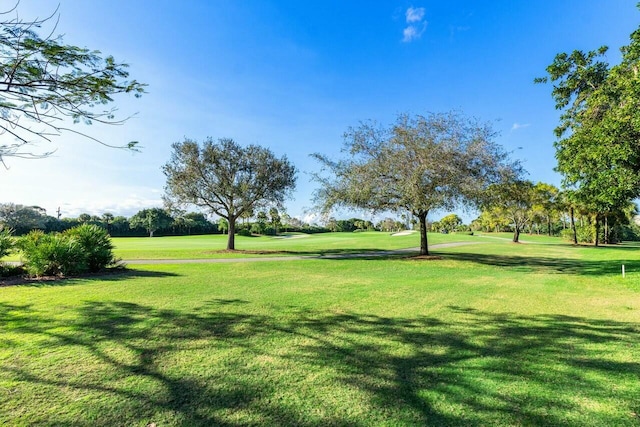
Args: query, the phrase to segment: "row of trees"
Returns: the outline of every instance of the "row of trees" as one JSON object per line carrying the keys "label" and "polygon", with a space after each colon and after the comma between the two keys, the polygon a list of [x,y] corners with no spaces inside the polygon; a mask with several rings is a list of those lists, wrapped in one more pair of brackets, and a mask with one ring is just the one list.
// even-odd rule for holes
{"label": "row of trees", "polygon": [[[321,184],[315,199],[325,213],[338,206],[376,211],[403,212],[420,223],[421,253],[428,254],[427,215],[435,209],[451,210],[462,203],[482,207],[482,217],[509,218],[516,242],[523,228],[538,222],[533,218],[546,217],[548,233],[551,228],[551,209],[539,196],[545,190],[523,178],[519,164],[510,161],[504,150],[493,141],[495,134],[492,127],[454,112],[421,116],[400,115],[390,127],[367,121],[345,132],[344,159],[335,161],[321,154],[313,155],[326,169],[314,177]],[[557,170],[564,175],[562,199],[573,225],[576,215],[590,224],[594,243],[611,240],[609,230],[631,211],[630,201],[640,195],[640,78],[640,28],[630,35],[630,44],[621,48],[622,60],[615,67],[603,60],[607,48],[558,54],[538,83],[553,82],[552,95],[562,113],[556,132]],[[0,65],[3,84],[0,88],[0,132],[14,141],[0,143],[0,163],[9,156],[38,157],[50,154],[30,151],[31,144],[65,132],[80,133],[65,126],[66,119],[89,124],[95,122],[115,124],[123,122],[114,118],[114,109],[100,110],[118,94],[143,95],[146,85],[128,79],[127,65],[98,52],[62,43],[60,36],[41,37],[35,31],[48,21],[23,21],[10,10],[0,14],[0,52],[3,58]],[[207,140],[201,145],[191,139],[174,144],[172,156],[163,169],[167,179],[165,200],[168,208],[195,206],[225,219],[229,234],[228,249],[234,249],[236,222],[254,211],[280,205],[295,187],[296,168],[284,157],[278,159],[270,150],[254,145],[243,147],[229,139]],[[159,211],[151,210],[127,221],[130,228],[144,228],[151,234],[168,226],[190,231],[196,218],[180,216],[171,222]],[[21,211],[30,218],[15,224],[14,228],[66,228],[65,220],[51,219],[35,206]],[[124,231],[125,217],[89,218],[106,226],[111,232]],[[578,241],[577,227],[572,226],[574,242]],[[27,221],[41,221],[45,223],[26,226]],[[356,229],[367,229],[370,224],[358,224]],[[135,150],[136,141],[123,145]],[[334,223],[336,230],[346,224]]]}
{"label": "row of trees", "polygon": [[524,231],[531,233],[544,233],[550,235],[561,235],[575,243],[592,243],[596,245],[600,242],[614,243],[624,239],[636,239],[636,228],[633,221],[638,212],[635,204],[630,202],[620,208],[601,215],[594,215],[590,204],[580,204],[570,191],[563,191],[552,185],[544,183],[535,183],[525,180],[517,180],[491,186],[488,191],[488,201],[483,208],[479,217],[472,222],[471,227],[478,230],[493,231],[511,230],[514,234],[513,241],[518,242],[520,233]]}
{"label": "row of trees", "polygon": [[[212,222],[201,212],[193,212],[173,214],[162,208],[143,209],[131,217],[115,216],[107,212],[100,216],[84,213],[74,218],[58,218],[47,215],[46,210],[37,206],[28,206],[10,203],[0,203],[0,228],[12,231],[14,235],[24,235],[33,230],[41,230],[45,232],[61,232],[85,224],[96,225],[106,230],[113,237],[153,235],[179,235],[229,233],[228,221],[224,217]],[[248,212],[242,217],[236,227],[236,234],[250,234],[275,235],[281,232],[293,231],[311,233],[325,232],[380,231],[398,231],[407,227],[402,221],[386,218],[374,225],[371,221],[355,218],[340,220],[329,218],[324,222],[324,226],[313,226],[272,207],[268,211]]]}
{"label": "row of trees", "polygon": [[593,242],[597,245],[601,236],[607,241],[612,222],[618,222],[632,207],[631,201],[640,195],[640,112],[640,27],[630,35],[630,44],[621,48],[622,58],[620,64],[612,65],[605,60],[606,46],[587,52],[576,50],[570,53],[559,53],[547,68],[547,76],[536,79],[536,83],[553,83],[551,94],[557,109],[561,111],[560,122],[555,131],[557,139],[556,144],[557,170],[562,173],[565,201],[570,210],[587,216],[592,227]]}
{"label": "row of trees", "polygon": [[209,221],[202,213],[190,212],[173,216],[163,209],[159,208],[144,209],[129,218],[108,213],[98,216],[84,213],[75,218],[59,218],[47,215],[46,210],[37,206],[28,206],[11,203],[0,203],[0,224],[3,228],[12,230],[15,235],[22,235],[36,229],[46,232],[61,232],[83,224],[96,225],[103,228],[112,236],[141,236],[160,231],[165,235],[194,234],[214,233],[218,231],[217,225]]}

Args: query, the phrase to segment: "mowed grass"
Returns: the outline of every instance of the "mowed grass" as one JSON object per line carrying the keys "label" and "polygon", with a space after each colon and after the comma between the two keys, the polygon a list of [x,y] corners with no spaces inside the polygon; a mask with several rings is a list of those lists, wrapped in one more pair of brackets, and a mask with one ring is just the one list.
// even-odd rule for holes
{"label": "mowed grass", "polygon": [[[221,252],[227,247],[227,235],[184,236],[153,238],[114,238],[115,254],[122,259],[182,259],[223,258],[283,255],[315,255],[331,253],[358,253],[419,247],[420,243],[419,234],[398,235],[380,232],[362,232],[360,233],[326,233],[309,235],[300,233],[284,233],[279,236],[260,236],[256,237],[236,236],[236,253]],[[429,234],[430,244],[434,244],[452,241],[473,240],[473,236],[459,235],[445,235],[435,233]]]}
{"label": "mowed grass", "polygon": [[[133,426],[356,425],[503,425],[638,426],[640,415],[640,251],[632,247],[608,248],[573,247],[562,244],[516,244],[494,239],[480,239],[485,243],[436,250],[442,259],[420,260],[391,258],[306,260],[287,262],[163,265],[138,266],[126,273],[99,278],[70,280],[49,285],[0,288],[0,424],[15,425]],[[623,279],[618,268],[624,263],[629,274]]]}

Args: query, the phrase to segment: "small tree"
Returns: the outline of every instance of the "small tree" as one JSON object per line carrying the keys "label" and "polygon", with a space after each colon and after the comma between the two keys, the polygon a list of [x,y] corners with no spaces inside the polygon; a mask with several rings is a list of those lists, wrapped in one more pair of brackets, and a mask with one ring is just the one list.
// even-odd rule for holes
{"label": "small tree", "polygon": [[191,139],[172,144],[173,151],[170,160],[162,168],[167,179],[165,199],[170,203],[181,205],[192,205],[208,209],[213,213],[228,221],[229,227],[227,250],[235,250],[235,221],[246,212],[269,205],[280,205],[295,187],[296,168],[284,157],[277,159],[270,150],[256,145],[242,147],[231,139],[220,139],[215,143],[210,137],[201,145]]}
{"label": "small tree", "polygon": [[110,213],[103,213],[101,219],[109,235],[110,233],[111,235],[111,223],[112,223],[114,219],[114,215]]}
{"label": "small tree", "polygon": [[513,242],[518,244],[520,234],[531,219],[532,211],[532,207],[535,199],[534,186],[532,182],[513,177],[508,177],[504,181],[489,187],[487,191],[486,206],[488,210],[493,210],[495,214],[506,218],[510,221],[514,231]]}
{"label": "small tree", "polygon": [[149,237],[153,237],[154,232],[160,229],[169,227],[173,221],[173,218],[164,210],[160,208],[153,208],[149,209],[143,209],[130,218],[129,222],[131,228],[144,228],[149,233]]}
{"label": "small tree", "polygon": [[462,224],[462,219],[458,215],[454,214],[450,214],[439,220],[440,228],[449,232],[455,232]]}
{"label": "small tree", "polygon": [[282,223],[281,222],[281,217],[277,208],[274,207],[269,210],[270,222],[271,226],[274,230],[274,234],[277,235],[280,227],[281,227]]}
{"label": "small tree", "polygon": [[227,234],[229,230],[229,225],[228,221],[224,218],[220,218],[218,221],[218,228],[223,234]]}

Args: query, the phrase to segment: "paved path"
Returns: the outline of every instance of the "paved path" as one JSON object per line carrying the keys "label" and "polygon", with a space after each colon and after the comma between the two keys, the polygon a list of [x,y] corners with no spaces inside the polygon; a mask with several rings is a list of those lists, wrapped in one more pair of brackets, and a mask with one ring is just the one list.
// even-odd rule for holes
{"label": "paved path", "polygon": [[[328,259],[350,259],[376,257],[409,253],[419,252],[419,247],[395,250],[383,251],[377,251],[365,253],[333,254],[296,256],[273,256],[255,257],[233,258],[180,259],[147,259],[123,260],[122,264],[129,265],[152,264],[175,264],[210,263],[234,263],[257,262],[286,261]],[[430,249],[436,249],[485,243],[483,242],[468,242],[456,242],[432,245],[431,244]]]}
{"label": "paved path", "polygon": [[[485,238],[490,239],[494,239],[506,241],[513,241],[513,238],[509,238],[496,236],[489,236],[481,234],[476,234],[477,237]],[[523,243],[527,244],[532,243],[536,243],[530,241],[519,239],[519,243]]]}

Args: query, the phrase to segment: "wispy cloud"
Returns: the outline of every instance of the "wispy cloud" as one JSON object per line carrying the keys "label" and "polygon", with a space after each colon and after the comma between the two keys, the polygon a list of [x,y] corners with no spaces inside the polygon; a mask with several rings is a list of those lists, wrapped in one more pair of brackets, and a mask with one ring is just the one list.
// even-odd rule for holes
{"label": "wispy cloud", "polygon": [[425,13],[425,9],[423,8],[417,8],[409,7],[406,12],[406,23],[420,22],[423,20]]}
{"label": "wispy cloud", "polygon": [[530,126],[532,125],[528,123],[524,124],[521,124],[516,122],[516,123],[513,124],[511,128],[511,131],[516,131]]}
{"label": "wispy cloud", "polygon": [[406,43],[419,39],[426,29],[428,22],[424,20],[425,12],[425,8],[420,7],[418,8],[410,7],[405,11],[406,22],[408,25],[404,28],[402,41]]}

